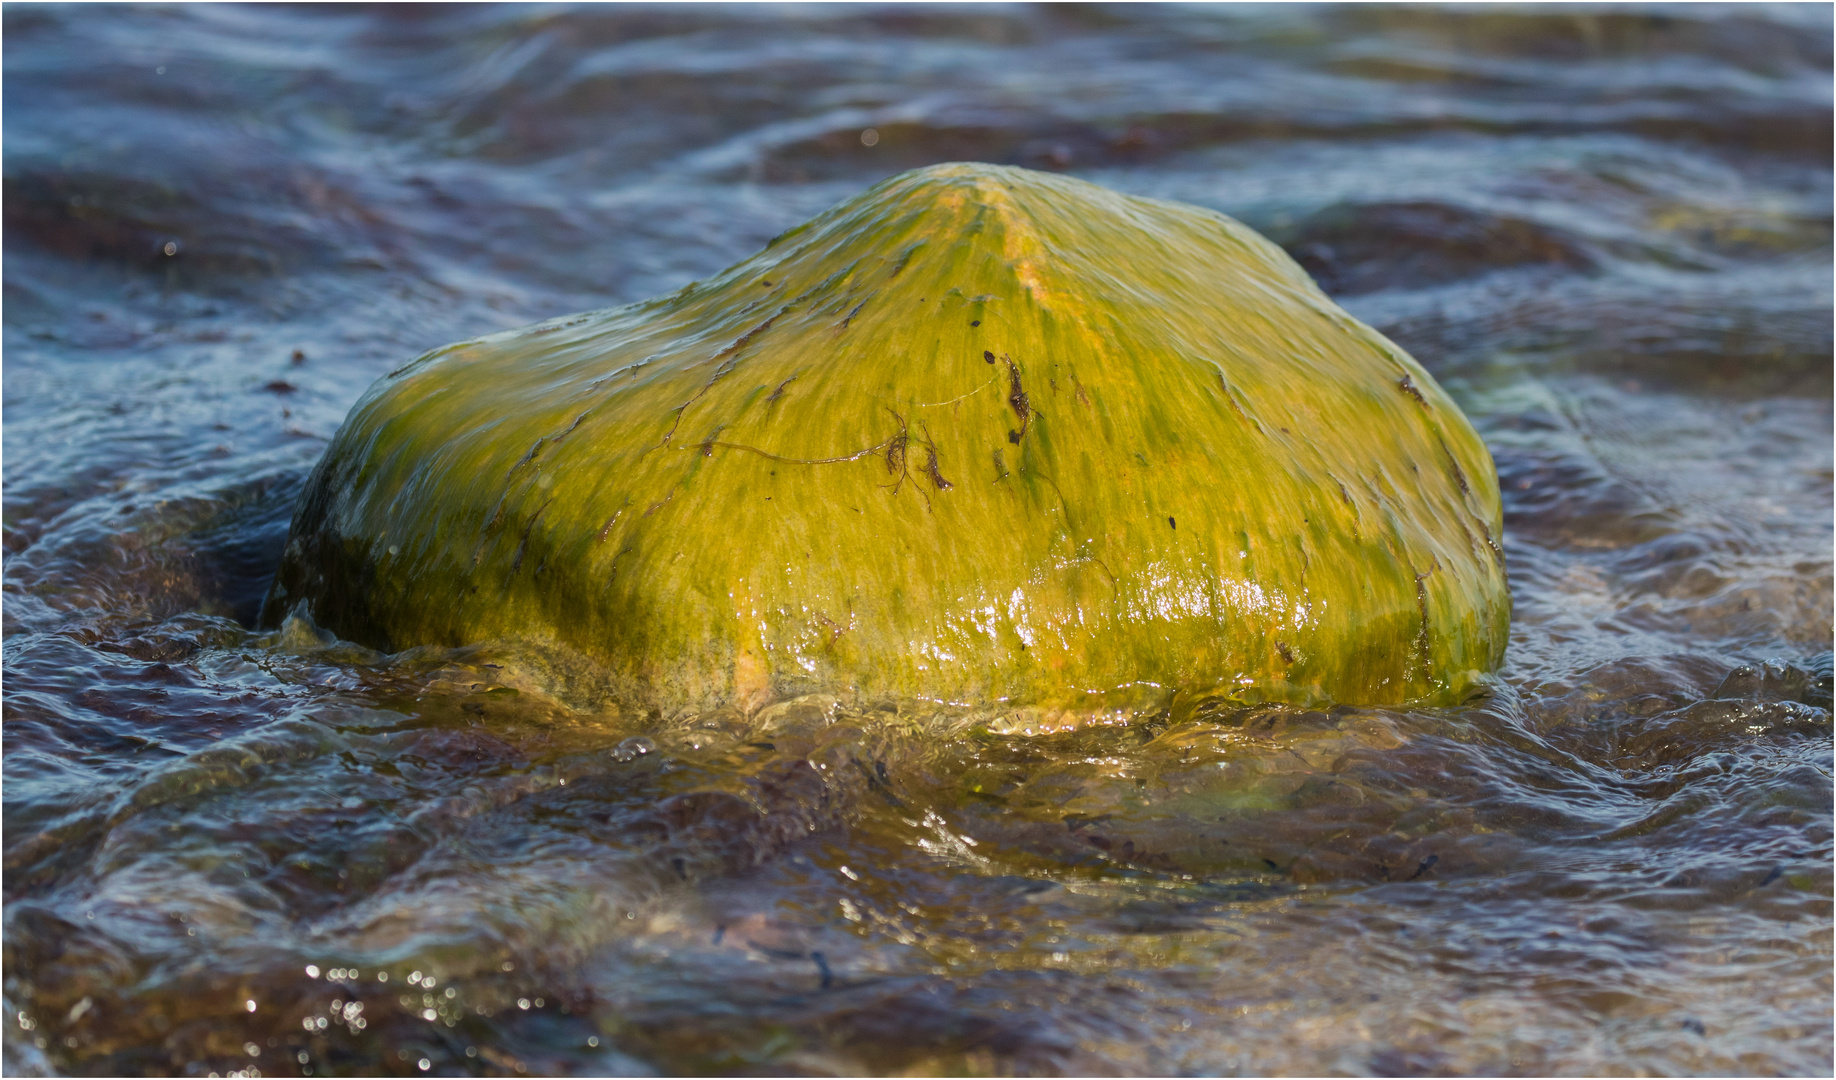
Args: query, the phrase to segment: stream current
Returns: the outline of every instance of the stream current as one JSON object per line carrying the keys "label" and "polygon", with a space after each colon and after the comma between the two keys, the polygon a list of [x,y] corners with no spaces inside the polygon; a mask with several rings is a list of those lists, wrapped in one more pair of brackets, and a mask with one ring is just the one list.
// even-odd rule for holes
{"label": "stream current", "polygon": [[[1824,1074],[1831,1071],[1832,31],[1828,7],[672,8],[42,7],[4,9],[4,1068],[11,1075],[854,1073]],[[1227,211],[1283,244],[1341,303],[1421,359],[1466,410],[1496,459],[1504,495],[1514,630],[1498,687],[1461,709],[1186,709],[1066,732],[795,699],[746,714],[586,714],[504,683],[479,649],[377,655],[301,627],[255,626],[298,491],[346,411],[372,379],[442,342],[676,290],[894,171],[952,159],[1019,164]]]}

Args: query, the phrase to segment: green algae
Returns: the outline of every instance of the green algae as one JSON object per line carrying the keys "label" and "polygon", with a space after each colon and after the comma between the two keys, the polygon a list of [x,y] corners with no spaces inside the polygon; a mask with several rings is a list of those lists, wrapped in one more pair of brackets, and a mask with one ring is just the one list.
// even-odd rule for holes
{"label": "green algae", "polygon": [[664,299],[556,320],[435,350],[378,381],[352,410],[304,492],[264,619],[304,612],[344,637],[381,650],[497,641],[576,673],[601,694],[647,707],[754,705],[768,697],[821,690],[859,696],[1074,709],[1160,707],[1177,695],[1258,701],[1446,704],[1465,698],[1503,656],[1509,619],[1496,474],[1488,453],[1456,406],[1414,359],[1333,304],[1280,249],[1225,215],[1020,169],[956,163],[899,175],[775,239],[762,253]]}

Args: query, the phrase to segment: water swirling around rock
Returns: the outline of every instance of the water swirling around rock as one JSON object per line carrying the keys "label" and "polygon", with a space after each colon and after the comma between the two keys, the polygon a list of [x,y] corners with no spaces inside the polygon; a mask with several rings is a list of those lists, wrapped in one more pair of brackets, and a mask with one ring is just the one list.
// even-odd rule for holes
{"label": "water swirling around rock", "polygon": [[[5,1051],[11,1073],[428,1072],[1823,1073],[1830,1071],[1830,134],[1828,12],[1784,8],[1609,11],[926,9],[300,12],[292,9],[6,10]],[[981,720],[802,696],[763,708],[588,718],[504,681],[510,659],[473,646],[383,653],[293,626],[253,629],[305,478],[362,387],[435,343],[678,289],[889,174],[961,158],[1067,171],[1115,190],[1218,208],[1278,241],[1355,315],[1410,350],[1469,416],[1498,464],[1514,615],[1501,687],[1484,701],[1449,709],[1253,707],[1190,700],[1124,725],[1073,727],[1051,713]]]}

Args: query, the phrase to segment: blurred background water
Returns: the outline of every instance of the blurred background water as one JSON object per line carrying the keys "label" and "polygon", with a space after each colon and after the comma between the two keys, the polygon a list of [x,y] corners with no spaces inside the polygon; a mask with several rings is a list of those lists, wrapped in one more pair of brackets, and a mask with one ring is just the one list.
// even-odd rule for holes
{"label": "blurred background water", "polygon": [[[4,1067],[9,1074],[1236,1073],[1829,1074],[1831,1068],[1832,24],[1828,6],[1540,7],[7,7],[4,11]],[[949,159],[1019,164],[1224,210],[1276,238],[1349,309],[1411,350],[1461,402],[1494,452],[1503,485],[1516,622],[1500,691],[1466,709],[1186,712],[1076,733],[957,731],[945,719],[789,701],[752,715],[593,717],[495,683],[489,656],[462,650],[393,657],[252,625],[305,475],[364,386],[427,347],[543,317],[648,298],[725,267],[787,227],[899,170]]]}

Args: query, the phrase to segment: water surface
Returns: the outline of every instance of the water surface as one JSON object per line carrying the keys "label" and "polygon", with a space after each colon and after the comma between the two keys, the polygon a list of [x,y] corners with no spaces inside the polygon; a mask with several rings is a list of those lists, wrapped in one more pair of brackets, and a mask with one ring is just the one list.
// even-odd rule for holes
{"label": "water surface", "polygon": [[[66,8],[8,5],[4,14],[4,1054],[11,1074],[1200,1073],[1827,1074],[1831,1071],[1832,72],[1828,7],[1539,8]],[[792,700],[751,715],[590,715],[506,685],[480,650],[372,654],[302,628],[254,627],[301,483],[367,383],[430,346],[559,314],[647,298],[724,268],[784,229],[899,169],[955,159],[1020,164],[1227,211],[1276,238],[1349,308],[1426,363],[1468,412],[1495,456],[1504,490],[1515,629],[1497,690],[1459,710],[1188,709],[1070,732]]]}

